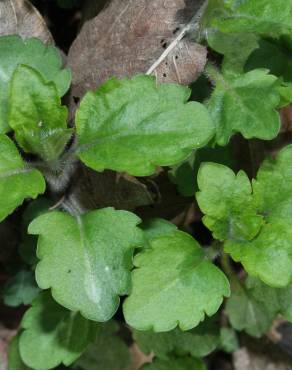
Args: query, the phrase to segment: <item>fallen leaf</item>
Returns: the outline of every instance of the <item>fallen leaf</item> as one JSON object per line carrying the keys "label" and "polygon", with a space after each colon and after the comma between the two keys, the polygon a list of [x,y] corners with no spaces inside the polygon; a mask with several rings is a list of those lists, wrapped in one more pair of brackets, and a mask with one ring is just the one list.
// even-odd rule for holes
{"label": "fallen leaf", "polygon": [[24,38],[31,37],[36,37],[42,40],[45,44],[53,43],[53,39],[51,34],[46,25],[44,20],[38,11],[29,1],[25,0],[0,0],[0,36],[12,34],[18,34]]}
{"label": "fallen leaf", "polygon": [[87,90],[93,89],[111,76],[131,76],[138,73],[155,74],[158,82],[179,82],[183,84],[189,84],[194,81],[204,68],[206,61],[206,48],[183,37],[189,28],[190,21],[195,22],[194,18],[200,9],[201,1],[197,0],[190,1],[178,0],[112,0],[96,17],[85,23],[80,33],[69,51],[68,64],[72,68],[73,76],[72,95],[75,101],[82,97]]}

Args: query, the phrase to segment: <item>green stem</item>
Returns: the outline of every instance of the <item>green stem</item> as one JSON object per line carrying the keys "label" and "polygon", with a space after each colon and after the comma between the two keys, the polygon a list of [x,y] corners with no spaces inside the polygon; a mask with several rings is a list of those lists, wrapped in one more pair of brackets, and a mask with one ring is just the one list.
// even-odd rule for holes
{"label": "green stem", "polygon": [[229,256],[229,255],[223,252],[222,251],[221,260],[221,265],[223,270],[229,279],[232,286],[236,287],[240,286],[241,288],[241,283],[237,275],[232,266],[230,257]]}

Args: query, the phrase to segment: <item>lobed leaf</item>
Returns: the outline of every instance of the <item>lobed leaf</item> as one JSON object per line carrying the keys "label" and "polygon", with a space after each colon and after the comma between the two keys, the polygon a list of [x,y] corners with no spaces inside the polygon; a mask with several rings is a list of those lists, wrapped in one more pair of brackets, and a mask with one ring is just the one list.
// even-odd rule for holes
{"label": "lobed leaf", "polygon": [[29,234],[39,235],[37,255],[40,260],[36,268],[36,279],[39,286],[43,289],[52,288],[52,294],[56,301],[70,310],[79,311],[85,317],[91,320],[103,322],[109,320],[115,313],[119,305],[119,295],[128,294],[131,286],[131,273],[133,252],[134,248],[142,246],[144,242],[143,232],[136,227],[141,220],[132,213],[125,211],[117,211],[112,208],[104,208],[77,217],[61,212],[55,212],[44,214],[32,222],[29,227]]}
{"label": "lobed leaf", "polygon": [[0,222],[4,219],[27,198],[36,198],[41,193],[45,192],[45,181],[41,173],[37,170],[26,167],[26,166],[13,142],[5,135],[0,135]]}
{"label": "lobed leaf", "polygon": [[63,151],[73,131],[67,128],[67,108],[61,105],[61,101],[58,95],[58,92],[53,82],[47,83],[37,71],[24,65],[18,66],[13,74],[11,81],[8,119],[10,127],[14,129],[17,142],[25,151],[39,155],[44,161],[51,161],[59,157]]}
{"label": "lobed leaf", "polygon": [[22,40],[20,36],[4,36],[0,38],[0,53],[1,57],[0,64],[0,83],[1,87],[0,94],[0,134],[9,131],[8,118],[8,114],[9,86],[13,73],[17,66],[21,64],[30,66],[38,71],[46,82],[53,82],[57,89],[59,97],[63,96],[69,88],[71,80],[71,74],[69,69],[62,69],[62,62],[61,57],[58,51],[55,47],[51,46],[46,47],[40,40],[33,38]]}
{"label": "lobed leaf", "polygon": [[9,370],[31,370],[31,368],[27,367],[24,363],[20,355],[19,350],[19,334],[12,339],[12,340],[9,345],[9,346],[8,358]]}
{"label": "lobed leaf", "polygon": [[215,79],[216,87],[207,103],[207,107],[214,122],[216,127],[216,143],[223,146],[227,144],[230,138],[234,133],[239,132],[247,139],[256,138],[266,140],[270,140],[276,137],[280,129],[280,117],[276,109],[280,102],[277,79],[274,75],[269,75],[267,70],[259,69],[254,70],[241,75],[222,75],[213,68],[210,68],[206,71]]}
{"label": "lobed leaf", "polygon": [[215,237],[225,241],[224,247],[225,251],[230,254],[235,261],[241,262],[248,273],[253,276],[258,277],[268,285],[276,287],[284,287],[292,281],[292,235],[290,219],[292,212],[292,191],[290,185],[292,178],[291,164],[292,160],[292,146],[290,145],[281,150],[276,159],[269,159],[264,162],[251,186],[245,174],[241,172],[236,176],[231,170],[223,166],[212,164],[203,165],[199,173],[198,180],[200,191],[196,196],[200,207],[205,214],[203,221],[213,232]]}
{"label": "lobed leaf", "polygon": [[159,332],[173,330],[177,325],[183,330],[189,330],[196,326],[204,319],[205,315],[211,316],[217,311],[223,301],[223,297],[229,295],[229,282],[223,273],[211,263],[205,260],[203,251],[197,242],[188,234],[178,231],[151,241],[151,248],[146,249],[135,257],[134,263],[136,267],[132,274],[133,288],[130,296],[124,301],[124,315],[128,324],[139,330],[152,330]]}
{"label": "lobed leaf", "polygon": [[139,75],[131,79],[125,79],[119,80],[114,78],[106,82],[94,92],[87,93],[82,102],[76,116],[77,135],[79,143],[78,155],[86,165],[98,171],[109,169],[121,172],[125,171],[136,176],[145,176],[153,174],[157,166],[165,166],[174,164],[184,159],[193,149],[204,146],[213,136],[214,129],[208,113],[205,107],[199,103],[193,102],[186,103],[191,93],[188,88],[174,84],[168,84],[156,85],[155,79],[149,76]]}
{"label": "lobed leaf", "polygon": [[66,367],[71,364],[80,356],[87,346],[91,338],[91,325],[89,321],[81,317],[79,313],[71,312],[60,306],[52,299],[49,292],[43,292],[33,303],[31,308],[25,314],[22,321],[22,326],[23,330],[20,336],[19,343],[19,348],[21,357],[25,364],[35,370],[47,370],[52,369],[63,363]]}

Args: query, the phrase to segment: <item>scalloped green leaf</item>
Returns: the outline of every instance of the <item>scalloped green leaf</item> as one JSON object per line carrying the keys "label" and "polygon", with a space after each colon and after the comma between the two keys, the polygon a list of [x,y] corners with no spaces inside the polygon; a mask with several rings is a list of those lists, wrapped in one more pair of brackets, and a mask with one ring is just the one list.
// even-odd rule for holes
{"label": "scalloped green leaf", "polygon": [[214,238],[223,241],[228,239],[235,240],[252,240],[258,233],[263,224],[263,216],[257,213],[257,206],[254,201],[252,194],[252,186],[246,174],[240,170],[237,175],[229,168],[223,165],[212,163],[205,163],[201,165],[198,174],[198,186],[200,190],[197,194],[197,200],[200,207],[204,214],[203,221],[206,226],[212,231]]}
{"label": "scalloped green leaf", "polygon": [[120,302],[119,296],[128,294],[131,286],[131,273],[133,253],[134,248],[142,246],[144,242],[143,232],[136,226],[141,220],[135,215],[126,211],[118,211],[111,208],[105,208],[74,217],[62,212],[55,212],[44,214],[32,222],[29,227],[29,234],[39,234],[37,255],[40,260],[36,268],[36,279],[39,286],[43,289],[52,288],[52,294],[56,301],[65,307],[74,311],[80,311],[83,316],[91,320],[103,322],[109,320],[117,310]]}
{"label": "scalloped green leaf", "polygon": [[246,139],[257,138],[265,140],[270,140],[276,137],[280,129],[280,118],[279,114],[276,110],[280,102],[280,94],[279,96],[277,77],[268,74],[268,70],[258,69],[251,71],[241,75],[226,75],[221,74],[214,68],[210,66],[207,71],[215,82],[216,86],[209,100],[206,105],[215,124],[216,128],[216,143],[222,146],[227,144],[233,134],[240,132]]}
{"label": "scalloped green leaf", "polygon": [[91,339],[92,334],[90,321],[86,320],[78,313],[72,312],[58,305],[52,298],[49,292],[43,292],[33,303],[31,308],[25,314],[22,321],[22,326],[23,330],[20,335],[19,344],[19,349],[22,360],[28,366],[36,370],[47,370],[52,369],[63,363],[66,367],[71,364],[83,353]]}
{"label": "scalloped green leaf", "polygon": [[9,306],[16,307],[22,304],[27,305],[31,303],[36,297],[39,294],[40,290],[36,284],[34,274],[32,271],[20,270],[17,274],[12,277],[8,280],[4,286],[3,291],[3,299],[5,304]]}
{"label": "scalloped green leaf", "polygon": [[[215,164],[207,164],[200,169],[198,179],[200,191],[196,196],[200,207],[205,214],[203,221],[213,232],[214,236],[224,240],[224,249],[237,262],[241,262],[249,274],[259,278],[268,285],[276,287],[285,287],[292,281],[292,230],[291,226],[292,204],[292,190],[290,185],[292,181],[292,172],[291,168],[292,158],[292,146],[290,145],[280,151],[276,159],[270,158],[265,161],[258,172],[256,180],[253,180],[251,187],[246,176],[242,171],[236,176],[229,168]],[[230,212],[225,211],[230,208]],[[219,197],[219,188],[221,192]]]}
{"label": "scalloped green leaf", "polygon": [[45,181],[41,173],[37,170],[28,168],[22,159],[16,147],[11,139],[4,135],[0,135],[0,221],[6,218],[16,208],[23,203],[24,199],[29,198],[36,198],[41,193],[45,192]]}
{"label": "scalloped green leaf", "polygon": [[150,331],[142,331],[134,330],[133,335],[134,339],[142,351],[147,355],[153,353],[158,357],[162,359],[167,359],[172,354],[187,355],[189,354],[194,357],[204,357],[215,350],[219,343],[219,328],[213,320],[206,320],[197,327],[189,331],[184,332],[177,328],[169,332],[163,333],[157,333]]}
{"label": "scalloped green leaf", "polygon": [[173,232],[177,231],[177,226],[169,221],[159,218],[153,218],[143,222],[140,226],[140,227],[144,232],[144,234],[147,240],[150,241],[158,237],[173,233]]}
{"label": "scalloped green leaf", "polygon": [[52,161],[60,156],[72,134],[72,129],[67,129],[67,119],[68,113],[66,107],[61,105],[61,101],[55,86],[52,82],[47,83],[38,72],[30,67],[20,65],[16,69],[12,76],[10,88],[9,108],[8,119],[10,127],[14,129],[17,142],[26,152],[37,154],[45,161]]}
{"label": "scalloped green leaf", "polygon": [[74,366],[74,368],[88,370],[119,370],[127,368],[130,364],[130,356],[129,349],[125,342],[117,334],[120,328],[118,324],[112,320],[106,323],[98,325],[95,341],[90,345]]}
{"label": "scalloped green leaf", "polygon": [[128,324],[139,330],[153,330],[157,332],[170,331],[178,325],[182,330],[188,330],[197,326],[204,318],[206,313],[209,317],[216,313],[222,302],[224,296],[229,296],[229,283],[222,271],[205,259],[204,251],[190,235],[183,232],[177,232],[154,239],[151,243],[151,248],[146,249],[134,258],[135,268],[132,274],[132,288],[131,295],[125,300],[123,309],[125,318]]}
{"label": "scalloped green leaf", "polygon": [[259,0],[245,0],[237,2],[233,8],[228,11],[222,12],[218,18],[214,18],[212,25],[219,28],[222,32],[239,32],[254,33],[266,36],[277,38],[281,36],[292,36],[292,27],[291,23],[292,11],[292,4],[291,0],[279,0],[275,1]]}
{"label": "scalloped green leaf", "polygon": [[1,57],[0,64],[0,83],[1,87],[0,92],[0,133],[4,133],[9,130],[8,119],[8,107],[9,85],[14,71],[18,65],[22,64],[27,65],[37,70],[42,76],[46,82],[53,82],[56,86],[59,97],[63,96],[69,88],[71,80],[71,74],[69,69],[62,69],[62,60],[59,52],[54,46],[45,46],[40,40],[33,38],[22,40],[20,36],[12,35],[14,36],[4,36],[0,37],[0,53]]}
{"label": "scalloped green leaf", "polygon": [[176,358],[174,357],[168,360],[156,359],[155,359],[153,363],[142,366],[141,370],[195,370],[206,370],[206,367],[203,361],[199,359],[195,359],[190,357]]}
{"label": "scalloped green leaf", "polygon": [[190,89],[176,84],[165,84],[157,85],[155,79],[149,76],[139,75],[129,79],[111,79],[105,83],[94,92],[87,93],[81,103],[76,115],[77,138],[79,143],[78,154],[81,160],[88,166],[98,171],[109,169],[121,172],[127,172],[136,176],[147,176],[155,172],[157,166],[165,166],[177,163],[187,157],[191,150],[205,145],[212,137],[214,133],[214,128],[208,112],[204,106],[196,102],[187,102],[190,95]]}

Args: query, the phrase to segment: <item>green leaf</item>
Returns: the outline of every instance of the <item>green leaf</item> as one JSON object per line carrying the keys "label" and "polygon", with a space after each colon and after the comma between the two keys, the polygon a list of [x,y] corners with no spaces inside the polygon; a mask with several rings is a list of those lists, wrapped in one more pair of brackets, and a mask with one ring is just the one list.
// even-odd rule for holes
{"label": "green leaf", "polygon": [[292,281],[292,232],[290,219],[292,214],[292,192],[290,184],[292,180],[291,164],[292,160],[292,146],[290,145],[280,151],[276,159],[269,159],[264,162],[251,186],[245,174],[241,171],[236,175],[229,169],[223,166],[214,164],[203,165],[199,173],[198,179],[200,191],[196,196],[201,209],[205,214],[203,221],[213,232],[213,236],[225,242],[224,249],[237,262],[241,262],[248,273],[252,276],[258,277],[268,285],[276,287],[284,287]]}
{"label": "green leaf", "polygon": [[153,363],[151,364],[147,364],[142,367],[141,370],[195,370],[206,370],[206,366],[205,366],[203,361],[199,359],[189,358],[191,357],[186,357],[184,358],[172,358],[168,360],[155,359]]}
{"label": "green leaf", "polygon": [[154,239],[151,243],[151,248],[147,249],[135,257],[134,263],[136,267],[132,274],[133,286],[130,297],[125,300],[124,307],[124,315],[128,324],[139,330],[153,330],[157,332],[173,330],[177,325],[183,330],[189,330],[196,326],[204,319],[205,315],[211,316],[217,311],[223,301],[223,297],[229,295],[229,283],[224,274],[215,266],[204,258],[204,251],[194,239],[188,234],[179,231]]}
{"label": "green leaf", "polygon": [[230,146],[221,147],[217,146],[212,148],[210,147],[206,147],[193,152],[189,158],[181,163],[173,167],[169,172],[169,176],[171,181],[177,185],[179,192],[183,195],[187,197],[194,196],[198,189],[197,180],[197,174],[200,166],[202,162],[209,161],[214,161],[214,162],[230,166],[235,168],[235,162],[232,157],[231,148]]}
{"label": "green leaf", "polygon": [[191,92],[188,88],[174,84],[162,84],[157,86],[155,79],[149,76],[139,75],[131,79],[125,79],[119,80],[114,78],[106,82],[94,92],[89,92],[82,101],[76,116],[77,135],[79,143],[78,155],[86,165],[98,171],[110,169],[120,172],[124,171],[136,176],[145,176],[154,173],[157,166],[165,166],[174,164],[179,162],[189,155],[192,149],[204,146],[213,137],[214,129],[208,113],[204,106],[196,102],[187,102]]}
{"label": "green leaf", "polygon": [[220,331],[220,348],[227,353],[232,353],[236,351],[239,347],[239,344],[236,332],[231,328],[222,327]]}
{"label": "green leaf", "polygon": [[14,36],[2,36],[0,39],[0,53],[1,57],[0,64],[0,83],[1,87],[0,92],[0,133],[8,132],[9,128],[7,118],[8,108],[9,85],[14,71],[18,65],[23,64],[27,65],[37,70],[47,82],[51,81],[55,84],[60,97],[64,95],[70,86],[71,76],[69,69],[62,69],[62,60],[58,50],[55,47],[51,46],[46,47],[40,40],[32,38],[31,39],[23,40],[18,36],[12,35]]}
{"label": "green leaf", "polygon": [[206,320],[198,326],[198,327],[186,332],[184,332],[177,328],[169,332],[163,333],[157,333],[150,331],[148,332],[135,330],[133,334],[135,340],[143,352],[147,355],[153,352],[158,357],[162,359],[167,359],[171,353],[175,354],[184,355],[190,354],[194,357],[204,357],[215,350],[219,343],[219,333],[217,325],[211,320]]}
{"label": "green leaf", "polygon": [[95,342],[89,346],[85,352],[76,363],[75,367],[87,370],[117,370],[124,369],[130,365],[130,359],[129,350],[127,346],[121,338],[117,334],[119,327],[117,323],[113,321],[108,322],[98,326]]}
{"label": "green leaf", "polygon": [[280,128],[280,118],[276,109],[280,101],[277,79],[274,75],[269,75],[267,70],[259,69],[248,72],[242,75],[228,76],[222,75],[214,68],[209,65],[207,72],[216,83],[216,87],[210,99],[206,105],[216,126],[216,143],[223,146],[227,144],[231,136],[236,132],[240,132],[246,139],[257,138],[265,140],[270,140],[277,136]]}
{"label": "green leaf", "polygon": [[79,313],[72,312],[58,305],[52,298],[49,292],[43,292],[33,303],[32,307],[25,313],[22,322],[22,326],[23,330],[20,336],[19,343],[19,348],[21,357],[26,365],[36,370],[45,370],[52,369],[61,364],[63,364],[67,366],[71,364],[80,356],[87,346],[91,338],[91,323],[83,318]]}
{"label": "green leaf", "polygon": [[198,174],[198,185],[200,190],[197,194],[197,200],[200,207],[204,214],[203,221],[206,226],[212,231],[214,238],[223,241],[228,239],[245,240],[252,240],[258,233],[263,223],[263,217],[257,213],[257,209],[252,196],[252,187],[247,176],[243,171],[239,171],[237,175],[230,169],[223,165],[212,163],[204,163],[200,168]]}
{"label": "green leaf", "polygon": [[21,157],[13,142],[5,135],[0,135],[0,222],[4,219],[27,198],[36,198],[41,193],[45,192],[45,180],[39,171],[27,167]]}
{"label": "green leaf", "polygon": [[284,81],[288,82],[292,82],[292,69],[291,52],[287,48],[280,44],[274,41],[266,40],[261,40],[259,43],[259,48],[254,51],[253,52],[248,59],[244,69],[247,71],[252,70],[258,68],[265,68],[269,70],[271,74],[276,75],[274,76],[282,77]]}
{"label": "green leaf", "polygon": [[27,367],[24,363],[20,355],[19,350],[19,335],[18,335],[14,337],[10,343],[9,348],[8,358],[9,370],[31,370],[31,368]]}
{"label": "green leaf", "polygon": [[228,33],[226,34],[212,29],[207,32],[206,36],[208,44],[212,49],[219,53],[224,55],[224,57],[221,68],[222,72],[225,76],[231,74],[243,74],[245,65],[250,55],[254,49],[258,48],[258,41],[259,37],[255,34],[243,33],[236,33],[238,34]]}
{"label": "green leaf", "polygon": [[157,218],[153,218],[143,222],[140,226],[140,228],[144,231],[144,235],[149,242],[158,237],[166,235],[171,234],[177,230],[177,226],[170,222],[164,219]]}
{"label": "green leaf", "polygon": [[36,284],[33,272],[24,270],[20,270],[17,274],[8,280],[4,287],[3,295],[4,303],[9,306],[16,307],[22,304],[26,305],[30,304],[39,293],[40,291]]}
{"label": "green leaf", "polygon": [[134,248],[142,246],[144,242],[143,232],[135,226],[141,221],[136,215],[126,211],[117,211],[112,208],[106,208],[90,212],[81,216],[74,217],[68,214],[60,212],[54,212],[43,215],[33,221],[29,228],[29,234],[40,234],[38,245],[37,255],[40,260],[36,269],[36,279],[39,286],[43,289],[52,288],[52,294],[56,301],[65,307],[74,311],[80,311],[83,316],[91,320],[103,322],[109,320],[115,313],[119,305],[119,295],[128,294],[131,286],[131,273],[133,252]]}
{"label": "green leaf", "polygon": [[231,11],[223,13],[221,17],[214,19],[212,25],[219,28],[222,32],[239,32],[254,33],[266,36],[277,38],[281,36],[292,36],[292,27],[291,23],[292,11],[292,4],[291,0],[278,0],[274,1],[260,0],[246,0],[242,1],[238,1]]}
{"label": "green leaf", "polygon": [[61,105],[61,101],[55,86],[52,82],[47,83],[37,71],[29,67],[21,65],[17,67],[11,80],[10,97],[9,101],[10,107],[8,117],[10,127],[14,128],[17,142],[25,151],[39,155],[44,161],[51,161],[59,157],[62,152],[72,133],[72,129],[67,129],[67,108]]}
{"label": "green leaf", "polygon": [[245,330],[250,335],[256,337],[260,337],[269,330],[278,312],[278,306],[276,290],[269,287],[261,283],[260,280],[254,279],[248,279],[245,285],[241,287],[237,286],[232,292],[231,296],[227,301],[225,311],[232,326],[237,330]]}

